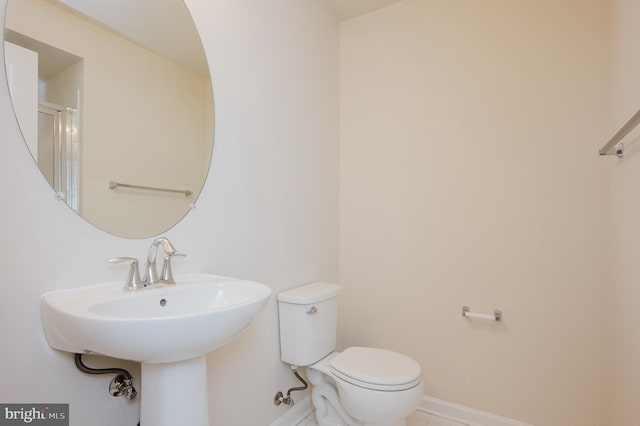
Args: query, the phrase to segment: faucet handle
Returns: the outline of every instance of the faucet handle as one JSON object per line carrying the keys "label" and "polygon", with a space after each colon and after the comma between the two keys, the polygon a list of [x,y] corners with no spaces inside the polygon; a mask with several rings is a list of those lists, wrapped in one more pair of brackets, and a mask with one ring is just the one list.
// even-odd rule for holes
{"label": "faucet handle", "polygon": [[126,262],[130,262],[130,267],[128,275],[125,284],[124,289],[128,291],[136,290],[143,285],[142,281],[140,277],[138,265],[138,260],[134,258],[126,257],[117,257],[108,260],[108,262],[113,264],[117,263]]}
{"label": "faucet handle", "polygon": [[186,257],[186,254],[178,253],[167,253],[164,259],[163,265],[161,273],[161,277],[159,282],[167,284],[176,284],[172,274],[171,263],[171,259],[174,257]]}

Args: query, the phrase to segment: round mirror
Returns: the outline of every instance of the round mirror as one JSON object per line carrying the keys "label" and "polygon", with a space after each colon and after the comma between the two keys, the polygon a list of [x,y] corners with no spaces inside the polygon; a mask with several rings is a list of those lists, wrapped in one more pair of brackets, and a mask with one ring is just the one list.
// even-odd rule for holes
{"label": "round mirror", "polygon": [[190,209],[202,189],[208,172],[213,146],[213,100],[208,66],[199,36],[183,0],[8,0],[5,21],[4,42],[6,75],[15,113],[26,143],[39,169],[60,198],[85,219],[99,228],[114,235],[131,238],[144,238],[160,234],[175,225]]}

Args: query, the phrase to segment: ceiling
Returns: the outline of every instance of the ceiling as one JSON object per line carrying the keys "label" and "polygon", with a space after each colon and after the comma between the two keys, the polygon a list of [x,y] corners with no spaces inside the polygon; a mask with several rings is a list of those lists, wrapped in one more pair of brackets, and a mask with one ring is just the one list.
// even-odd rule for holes
{"label": "ceiling", "polygon": [[106,28],[164,56],[168,57],[190,68],[205,73],[209,72],[198,32],[183,1],[169,0],[110,0],[106,1],[84,0],[52,0],[90,19]]}
{"label": "ceiling", "polygon": [[[170,0],[138,0],[134,3],[129,0],[91,1],[83,0],[50,0],[70,8],[104,25],[117,33],[125,35],[130,39],[165,56],[171,57],[193,69],[208,71],[198,34],[182,1]],[[362,15],[403,0],[323,0],[340,21]],[[149,16],[149,11],[153,11],[153,16]]]}
{"label": "ceiling", "polygon": [[362,15],[403,0],[324,0],[331,11],[337,16],[340,21],[346,20],[354,17]]}

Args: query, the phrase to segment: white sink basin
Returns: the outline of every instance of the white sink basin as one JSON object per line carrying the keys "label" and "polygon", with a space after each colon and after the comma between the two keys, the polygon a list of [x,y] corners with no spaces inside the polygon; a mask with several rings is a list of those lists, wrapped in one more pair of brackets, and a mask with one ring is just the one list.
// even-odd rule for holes
{"label": "white sink basin", "polygon": [[203,355],[229,342],[248,326],[269,298],[272,290],[263,284],[207,274],[190,274],[175,277],[176,285],[157,284],[135,291],[124,291],[122,281],[45,293],[42,300],[42,317],[46,336],[52,348],[75,353],[96,353],[112,357],[150,363],[166,363],[182,361]]}

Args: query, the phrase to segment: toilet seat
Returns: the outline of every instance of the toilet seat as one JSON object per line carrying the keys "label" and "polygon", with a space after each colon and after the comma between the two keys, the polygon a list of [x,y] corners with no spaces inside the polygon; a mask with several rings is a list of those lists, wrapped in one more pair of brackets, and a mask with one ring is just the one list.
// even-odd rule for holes
{"label": "toilet seat", "polygon": [[331,371],[336,377],[354,385],[367,389],[385,391],[400,391],[412,388],[421,382],[421,367],[415,360],[396,352],[376,348],[358,347],[351,347],[336,355],[330,361]]}

